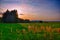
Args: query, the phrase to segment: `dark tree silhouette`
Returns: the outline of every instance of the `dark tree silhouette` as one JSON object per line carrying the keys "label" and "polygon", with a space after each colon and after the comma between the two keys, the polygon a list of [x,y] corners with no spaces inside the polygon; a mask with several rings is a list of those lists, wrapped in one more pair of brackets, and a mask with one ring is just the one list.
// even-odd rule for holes
{"label": "dark tree silhouette", "polygon": [[8,22],[10,23],[11,22],[16,22],[18,17],[17,12],[17,10],[12,10],[11,12],[8,10],[3,14],[2,21],[3,22],[9,23]]}
{"label": "dark tree silhouette", "polygon": [[24,23],[25,22],[26,23],[31,21],[27,19],[26,20],[19,18],[18,17],[17,10],[13,10],[11,11],[7,10],[7,11],[3,13],[2,22],[5,23],[18,23],[16,22],[20,23]]}
{"label": "dark tree silhouette", "polygon": [[30,23],[30,20],[29,19],[25,19],[25,23]]}

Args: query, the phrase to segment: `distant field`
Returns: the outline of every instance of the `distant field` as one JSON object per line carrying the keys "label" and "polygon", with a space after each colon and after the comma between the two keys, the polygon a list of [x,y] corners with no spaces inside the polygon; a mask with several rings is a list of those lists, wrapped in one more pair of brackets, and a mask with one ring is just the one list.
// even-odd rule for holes
{"label": "distant field", "polygon": [[60,23],[0,23],[0,40],[60,40]]}

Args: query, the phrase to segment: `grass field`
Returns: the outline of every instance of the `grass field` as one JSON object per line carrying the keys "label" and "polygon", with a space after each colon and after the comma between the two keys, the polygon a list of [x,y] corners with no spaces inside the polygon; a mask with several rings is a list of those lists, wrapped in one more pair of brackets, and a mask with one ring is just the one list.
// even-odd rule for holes
{"label": "grass field", "polygon": [[60,23],[0,23],[0,40],[60,40]]}

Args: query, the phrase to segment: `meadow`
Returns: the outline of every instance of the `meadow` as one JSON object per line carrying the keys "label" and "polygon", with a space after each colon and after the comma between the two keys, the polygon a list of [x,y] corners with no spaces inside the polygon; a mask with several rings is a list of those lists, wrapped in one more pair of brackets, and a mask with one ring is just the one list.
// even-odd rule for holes
{"label": "meadow", "polygon": [[0,23],[0,40],[60,40],[60,23]]}

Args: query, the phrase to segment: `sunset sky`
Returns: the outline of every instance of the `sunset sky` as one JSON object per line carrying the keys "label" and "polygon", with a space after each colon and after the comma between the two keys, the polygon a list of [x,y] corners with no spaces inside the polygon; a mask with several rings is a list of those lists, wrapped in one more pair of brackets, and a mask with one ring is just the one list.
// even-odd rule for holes
{"label": "sunset sky", "polygon": [[[19,18],[27,19],[34,20],[43,20],[48,21],[46,20],[51,21],[53,21],[60,20],[60,0],[0,0],[0,12],[5,12],[8,8],[11,12],[11,10],[17,9]],[[19,15],[22,14],[24,15]]]}

